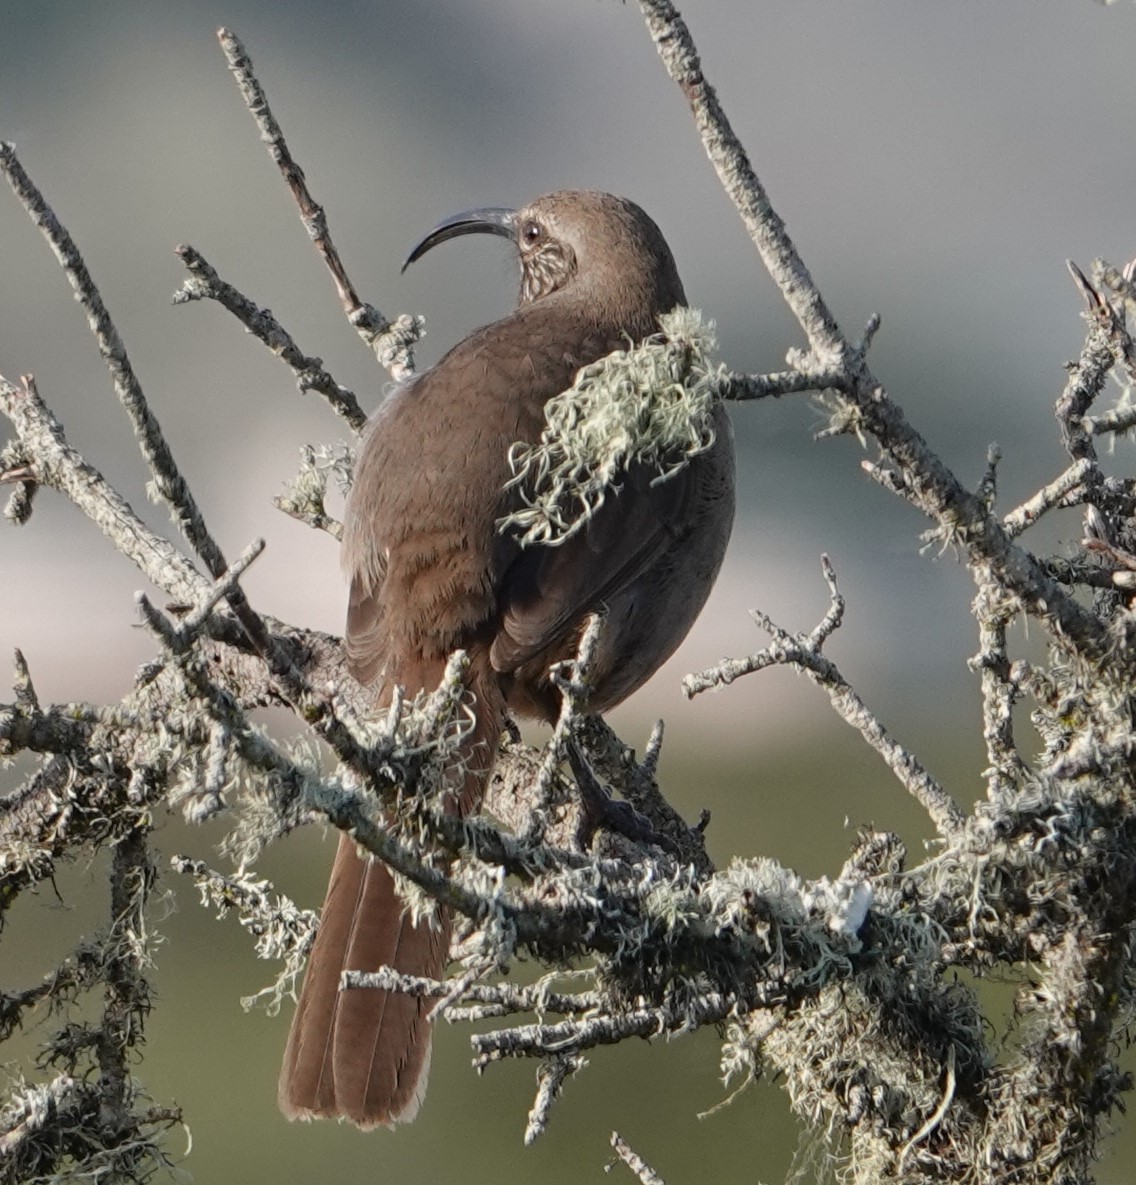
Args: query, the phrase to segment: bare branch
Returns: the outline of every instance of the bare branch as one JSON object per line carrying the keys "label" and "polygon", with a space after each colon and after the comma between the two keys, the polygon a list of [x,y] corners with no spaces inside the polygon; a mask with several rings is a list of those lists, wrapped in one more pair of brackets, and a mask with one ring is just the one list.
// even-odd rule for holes
{"label": "bare branch", "polygon": [[1029,771],[1015,744],[1013,721],[1013,707],[1020,691],[1013,678],[1007,649],[1006,630],[1016,613],[1016,605],[992,582],[981,582],[973,609],[979,627],[980,649],[970,666],[980,672],[983,701],[983,733],[987,751],[988,767],[986,773],[988,792],[991,801],[1005,805],[1009,800],[1009,795],[1021,787]]}
{"label": "bare branch", "polygon": [[656,1173],[646,1161],[635,1152],[619,1133],[613,1131],[611,1138],[611,1144],[620,1158],[637,1177],[642,1185],[665,1185],[665,1181]]}
{"label": "bare branch", "polygon": [[1006,514],[1002,521],[1008,536],[1015,538],[1037,522],[1045,514],[1054,508],[1068,506],[1084,500],[1086,494],[1085,485],[1096,471],[1094,459],[1083,457],[1015,509]]}
{"label": "bare branch", "polygon": [[629,1038],[649,1038],[667,1033],[676,1034],[709,1024],[718,1024],[728,1017],[736,1004],[734,999],[710,993],[691,1003],[689,1009],[681,1011],[667,1007],[634,1009],[618,1014],[604,1014],[564,1021],[554,1025],[535,1024],[477,1034],[471,1038],[475,1066],[480,1069],[505,1058],[555,1056],[568,1050],[576,1052],[602,1045],[616,1044]]}
{"label": "bare branch", "polygon": [[576,1073],[586,1065],[585,1059],[573,1056],[556,1056],[543,1061],[538,1069],[537,1077],[538,1085],[533,1104],[530,1110],[523,1139],[526,1146],[531,1145],[546,1130],[552,1106],[559,1097],[568,1075]]}
{"label": "bare branch", "polygon": [[747,401],[813,391],[841,385],[845,379],[842,371],[802,365],[800,369],[762,375],[748,375],[736,372],[729,373],[722,379],[719,391],[721,399],[733,401]]}
{"label": "bare branch", "polygon": [[237,590],[240,578],[248,568],[264,551],[265,541],[261,537],[248,546],[228,570],[217,579],[209,590],[184,616],[177,627],[172,624],[152,606],[144,594],[138,594],[137,600],[146,622],[165,645],[176,654],[184,653],[201,633],[219,603],[230,598]]}
{"label": "bare branch", "polygon": [[842,333],[787,234],[705,77],[690,33],[670,0],[639,0],[647,25],[668,71],[688,99],[705,149],[727,193],[731,196],[765,264],[808,337],[812,358],[800,360],[802,366],[819,365],[835,372],[832,388],[842,394],[839,431],[871,432],[901,479],[893,487],[936,522],[943,544],[960,546],[972,567],[987,567],[1021,602],[1026,611],[1040,620],[1058,643],[1074,653],[1090,658],[1111,654],[1124,664],[1131,660],[1117,653],[1100,621],[1054,583],[1034,557],[1016,546],[975,495],[969,493],[910,425]]}
{"label": "bare branch", "polygon": [[[602,999],[594,992],[569,995],[552,991],[549,984],[553,976],[545,976],[535,985],[517,985],[506,982],[488,984],[473,982],[462,985],[457,1000],[478,1005],[477,1018],[523,1013],[579,1015],[597,1007]],[[342,976],[343,990],[372,989],[398,992],[421,998],[443,1000],[453,994],[453,985],[447,982],[402,974],[389,967],[383,967],[373,972],[345,971]],[[451,1003],[446,1012],[456,1011],[456,1004]]]}
{"label": "bare branch", "polygon": [[324,210],[312,198],[302,169],[293,159],[261,86],[253,71],[252,62],[240,40],[228,28],[218,30],[218,39],[246,104],[261,131],[261,136],[298,205],[304,226],[332,276],[341,304],[349,320],[380,362],[396,381],[402,381],[414,373],[413,347],[422,335],[422,318],[404,315],[391,322],[372,306],[360,300],[331,239]]}
{"label": "bare branch", "polygon": [[744,149],[734,133],[712,86],[705,79],[697,50],[682,17],[669,0],[640,0],[640,6],[655,44],[671,78],[680,86],[690,105],[703,144],[727,194],[732,198],[767,268],[805,332],[814,355],[820,363],[839,366],[849,348],[777,214],[772,207]]}
{"label": "bare branch", "polygon": [[215,300],[230,312],[257,338],[292,369],[301,392],[315,391],[323,395],[332,407],[358,434],[368,421],[354,393],[337,382],[325,368],[321,359],[305,355],[270,310],[262,308],[220,277],[214,268],[192,246],[182,245],[175,249],[191,276],[173,295],[173,304],[180,304],[207,299]]}
{"label": "bare branch", "polygon": [[215,575],[224,570],[225,562],[205,525],[204,519],[173,457],[155,416],[151,411],[122,340],[74,241],[24,170],[15,153],[14,144],[0,142],[0,167],[18,198],[44,236],[63,269],[87,318],[120,400],[129,417],[140,448],[153,476],[152,493],[166,503],[185,538]]}
{"label": "bare branch", "polygon": [[892,739],[828,658],[821,653],[824,642],[841,624],[844,606],[829,559],[823,556],[822,565],[832,600],[829,611],[810,635],[794,638],[765,614],[755,613],[758,625],[772,637],[774,645],[743,660],[725,660],[713,668],[684,678],[683,687],[688,699],[709,689],[730,684],[739,677],[776,665],[791,665],[805,671],[813,681],[826,690],[837,713],[861,734],[871,747],[876,750],[910,793],[925,807],[942,836],[956,833],[963,823],[966,816],[942,787],[931,777],[914,756]]}

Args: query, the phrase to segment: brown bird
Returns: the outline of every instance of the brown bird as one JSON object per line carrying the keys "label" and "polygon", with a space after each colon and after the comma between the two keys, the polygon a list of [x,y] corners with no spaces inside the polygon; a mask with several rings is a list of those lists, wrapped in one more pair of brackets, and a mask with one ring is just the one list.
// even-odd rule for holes
{"label": "brown bird", "polygon": [[[546,401],[569,387],[580,367],[659,331],[658,317],[686,300],[672,255],[657,225],[633,202],[600,192],[557,192],[520,210],[480,209],[449,218],[413,249],[407,265],[444,240],[481,231],[509,238],[520,254],[520,304],[512,314],[469,335],[432,367],[395,391],[375,413],[361,448],[345,516],[343,563],[351,581],[346,640],[349,671],[384,704],[397,684],[409,695],[438,686],[448,656],[465,649],[476,724],[463,746],[464,772],[454,808],[463,813],[478,809],[508,710],[554,722],[560,699],[549,678],[550,665],[573,656],[588,615],[600,611],[606,619],[592,668],[589,710],[602,713],[638,689],[681,643],[710,592],[725,551],[734,515],[734,457],[730,424],[720,405],[715,416],[716,443],[673,478],[652,487],[653,473],[632,469],[584,530],[559,546],[521,546],[496,528],[499,519],[518,505],[507,457],[512,443],[539,441]],[[386,866],[361,857],[351,837],[340,839],[317,937],[289,1037],[279,1088],[279,1104],[288,1118],[345,1117],[364,1129],[414,1119],[425,1090],[431,1047],[430,1002],[374,990],[338,991],[341,970],[391,966],[404,973],[439,978],[448,960],[450,928],[414,927],[405,915]]]}

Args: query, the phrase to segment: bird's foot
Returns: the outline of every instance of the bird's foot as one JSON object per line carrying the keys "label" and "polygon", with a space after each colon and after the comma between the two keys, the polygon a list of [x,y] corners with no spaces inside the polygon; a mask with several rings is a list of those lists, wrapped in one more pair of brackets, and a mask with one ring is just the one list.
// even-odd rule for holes
{"label": "bird's foot", "polygon": [[597,830],[603,829],[623,836],[634,843],[655,845],[676,856],[682,856],[674,842],[657,830],[646,816],[641,813],[629,802],[615,799],[595,775],[580,748],[574,741],[567,745],[568,760],[580,792],[582,811],[578,840],[583,848],[589,848]]}

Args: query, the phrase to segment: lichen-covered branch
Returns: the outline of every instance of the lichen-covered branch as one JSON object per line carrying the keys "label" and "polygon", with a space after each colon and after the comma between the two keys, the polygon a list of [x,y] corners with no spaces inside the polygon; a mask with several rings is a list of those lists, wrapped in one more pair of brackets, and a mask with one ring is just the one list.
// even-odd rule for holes
{"label": "lichen-covered branch", "polygon": [[934,521],[941,545],[960,548],[971,566],[990,569],[994,578],[1074,656],[1131,664],[1131,656],[1118,651],[1103,624],[1056,584],[1033,555],[1016,546],[1008,532],[947,468],[908,421],[867,366],[866,351],[875,327],[856,345],[846,340],[773,207],[704,72],[689,29],[670,0],[639,0],[647,25],[668,72],[686,95],[705,149],[725,189],[733,200],[765,264],[807,336],[808,353],[793,352],[790,359],[812,381],[819,367],[827,376],[833,419],[832,434],[853,433],[872,435],[895,474],[893,489]]}
{"label": "lichen-covered branch", "polygon": [[42,401],[30,375],[17,385],[0,376],[0,412],[7,418],[16,435],[0,455],[0,479],[9,468],[18,468],[19,479],[55,489],[69,498],[151,582],[178,601],[192,600],[208,582],[171,543],[148,528],[104,477],[66,442],[61,424]]}
{"label": "lichen-covered branch", "polygon": [[724,188],[732,199],[769,272],[807,334],[817,360],[824,364],[839,365],[846,344],[831,312],[826,305],[759,180],[712,87],[705,78],[695,44],[680,14],[669,0],[639,0],[647,26],[671,78],[680,86],[690,105],[702,142]]}
{"label": "lichen-covered branch", "polygon": [[611,1138],[611,1144],[619,1157],[624,1163],[638,1178],[642,1185],[665,1185],[663,1178],[658,1175],[645,1160],[636,1153],[618,1132],[613,1132]]}

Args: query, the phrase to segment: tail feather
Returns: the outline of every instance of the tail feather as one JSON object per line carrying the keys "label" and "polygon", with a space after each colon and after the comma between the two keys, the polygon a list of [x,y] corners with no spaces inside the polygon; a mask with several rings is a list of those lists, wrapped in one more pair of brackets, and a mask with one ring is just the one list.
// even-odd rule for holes
{"label": "tail feather", "polygon": [[[413,1120],[426,1085],[424,1070],[428,1068],[431,1044],[431,1012],[434,1003],[405,994],[355,989],[340,993],[332,1037],[332,1066],[336,1099],[343,1114],[362,1127]],[[369,862],[365,866],[359,903],[343,961],[343,967],[370,969],[386,965],[406,974],[439,979],[448,960],[451,925],[447,916],[436,929],[426,925],[416,926],[404,914],[389,871],[380,864]]]}
{"label": "tail feather", "polygon": [[[435,927],[412,924],[395,889],[392,876],[383,864],[361,857],[353,840],[345,835],[340,838],[319,928],[290,1032],[279,1084],[278,1105],[288,1118],[344,1117],[364,1129],[413,1120],[424,1096],[430,1063],[433,1001],[370,989],[338,990],[343,969],[373,970],[385,965],[407,975],[440,978],[446,967],[452,926],[446,910]],[[494,681],[475,680],[476,724],[458,756],[465,770],[455,809],[464,814],[477,809],[495,756],[505,711]]]}

